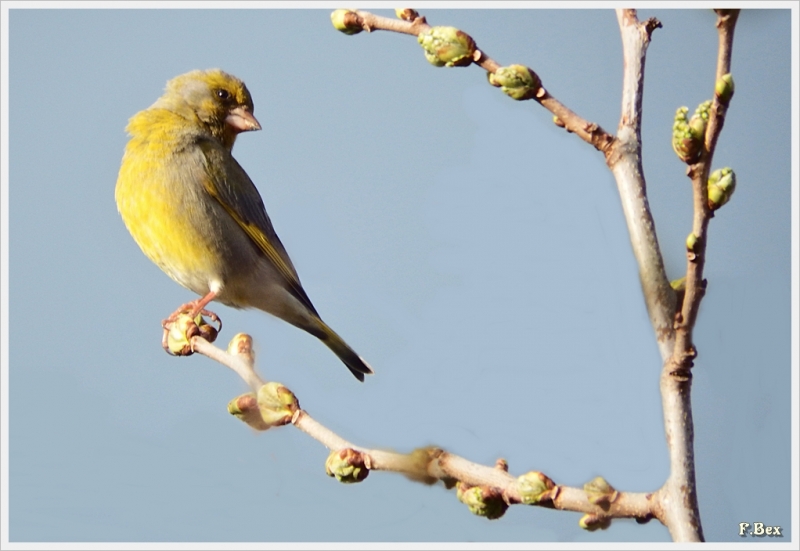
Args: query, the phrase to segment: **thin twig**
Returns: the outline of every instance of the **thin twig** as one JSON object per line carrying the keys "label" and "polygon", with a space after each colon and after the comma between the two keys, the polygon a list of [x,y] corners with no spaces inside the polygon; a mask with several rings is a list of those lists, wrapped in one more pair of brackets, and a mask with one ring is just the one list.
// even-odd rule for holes
{"label": "thin twig", "polygon": [[[658,516],[670,530],[675,541],[704,541],[697,495],[693,441],[694,437],[691,401],[692,365],[697,354],[692,338],[700,303],[705,293],[706,283],[702,276],[706,258],[708,224],[713,215],[708,205],[708,179],[715,146],[724,122],[725,107],[716,96],[710,111],[704,149],[698,162],[690,166],[687,173],[692,178],[694,211],[692,232],[696,239],[691,251],[687,252],[687,267],[684,299],[681,311],[675,322],[675,344],[672,357],[665,363],[660,381],[666,433],[670,458],[670,475],[664,486],[657,492]],[[718,10],[719,51],[716,80],[730,72],[733,34],[739,10]]]}
{"label": "thin twig", "polygon": [[[518,479],[507,472],[507,464],[503,461],[491,467],[471,462],[466,459],[434,447],[421,448],[408,454],[365,448],[353,444],[335,433],[317,421],[306,411],[299,409],[291,417],[291,423],[297,428],[333,451],[350,449],[360,453],[367,468],[372,471],[398,472],[413,480],[431,484],[442,480],[451,487],[453,481],[463,482],[470,486],[478,486],[495,492],[508,504],[522,504],[525,496],[520,492]],[[654,516],[652,494],[617,492],[606,502],[593,502],[585,489],[557,485],[546,498],[536,504],[541,506],[593,515],[603,518],[635,518],[645,522]],[[233,354],[223,351],[199,336],[192,337],[191,342],[193,351],[204,355],[233,370],[258,394],[259,386],[264,384],[255,372],[254,358],[251,353],[251,340],[246,335],[237,335],[229,347]],[[239,404],[257,409],[257,402],[253,398]],[[245,350],[235,344],[246,338]]]}
{"label": "thin twig", "polygon": [[[692,179],[694,211],[692,233],[697,237],[697,243],[687,260],[686,288],[681,317],[676,327],[676,349],[674,361],[676,368],[689,369],[696,352],[693,345],[692,336],[700,303],[705,293],[706,284],[703,278],[706,255],[708,224],[713,215],[708,205],[708,191],[707,184],[716,144],[722,129],[727,108],[721,103],[719,98],[715,96],[711,106],[705,140],[705,148],[698,162],[689,167],[688,174]],[[719,10],[717,25],[719,37],[719,45],[716,80],[730,72],[733,37],[739,10]]]}
{"label": "thin twig", "polygon": [[[558,125],[573,133],[602,152],[607,155],[615,140],[614,136],[607,132],[597,124],[584,119],[572,111],[541,87],[539,92],[532,98],[553,114]],[[423,17],[418,17],[410,21],[388,18],[376,15],[365,11],[355,10],[348,13],[349,19],[348,23],[359,27],[368,32],[380,30],[395,32],[417,36],[421,33],[432,28]],[[490,73],[495,73],[502,65],[478,48],[473,57],[473,63]]]}

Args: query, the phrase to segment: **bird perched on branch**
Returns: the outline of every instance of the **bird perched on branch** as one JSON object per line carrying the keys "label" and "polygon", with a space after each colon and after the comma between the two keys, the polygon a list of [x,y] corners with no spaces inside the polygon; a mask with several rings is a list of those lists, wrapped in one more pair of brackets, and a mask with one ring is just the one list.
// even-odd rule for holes
{"label": "bird perched on branch", "polygon": [[134,115],[126,128],[131,137],[126,147],[116,186],[115,196],[118,209],[129,231],[144,253],[175,281],[202,297],[180,307],[164,323],[165,333],[181,312],[195,319],[212,299],[235,308],[258,308],[290,323],[317,337],[335,353],[360,381],[373,370],[320,317],[302,287],[288,254],[274,230],[255,185],[231,154],[238,133],[262,129],[253,114],[254,107],[249,91],[241,80],[218,69],[185,73],[169,81],[163,94],[151,107]]}

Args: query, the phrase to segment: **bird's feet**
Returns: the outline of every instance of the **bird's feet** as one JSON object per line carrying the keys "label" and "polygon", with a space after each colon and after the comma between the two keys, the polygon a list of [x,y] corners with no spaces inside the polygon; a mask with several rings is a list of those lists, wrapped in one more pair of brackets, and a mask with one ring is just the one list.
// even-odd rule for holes
{"label": "bird's feet", "polygon": [[[168,354],[178,356],[187,356],[193,354],[191,343],[192,337],[199,336],[211,343],[215,340],[222,327],[222,323],[220,319],[214,312],[204,309],[203,299],[199,299],[181,306],[167,318],[162,321],[163,334],[162,339],[162,346]],[[217,327],[206,322],[204,315],[208,317]]]}

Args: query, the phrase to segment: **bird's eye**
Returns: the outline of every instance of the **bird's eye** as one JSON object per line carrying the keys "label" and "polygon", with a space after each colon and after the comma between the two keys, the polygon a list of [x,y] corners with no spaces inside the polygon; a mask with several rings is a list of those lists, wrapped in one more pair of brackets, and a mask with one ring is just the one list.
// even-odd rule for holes
{"label": "bird's eye", "polygon": [[230,99],[231,95],[228,91],[223,89],[220,89],[216,91],[217,96],[222,100],[226,100]]}

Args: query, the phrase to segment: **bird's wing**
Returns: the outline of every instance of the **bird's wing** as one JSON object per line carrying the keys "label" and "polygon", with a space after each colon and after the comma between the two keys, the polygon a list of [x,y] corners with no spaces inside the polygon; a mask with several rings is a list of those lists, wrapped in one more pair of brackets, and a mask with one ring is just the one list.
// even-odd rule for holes
{"label": "bird's wing", "polygon": [[285,281],[291,293],[312,312],[318,316],[316,311],[300,283],[298,276],[286,251],[274,229],[265,208],[261,197],[252,181],[244,170],[231,155],[210,142],[200,142],[205,160],[205,177],[203,183],[206,191],[220,203],[226,211],[246,233],[261,251]]}

